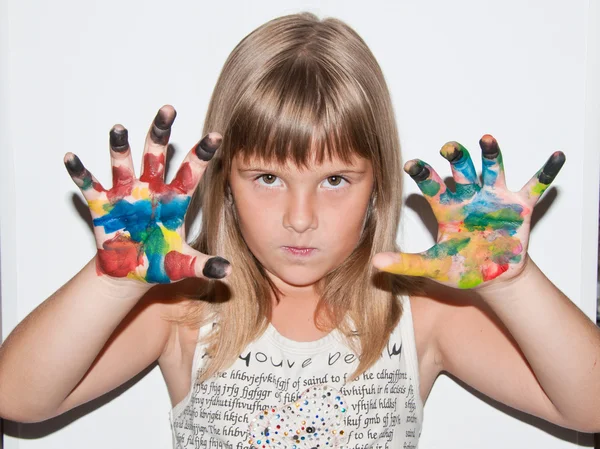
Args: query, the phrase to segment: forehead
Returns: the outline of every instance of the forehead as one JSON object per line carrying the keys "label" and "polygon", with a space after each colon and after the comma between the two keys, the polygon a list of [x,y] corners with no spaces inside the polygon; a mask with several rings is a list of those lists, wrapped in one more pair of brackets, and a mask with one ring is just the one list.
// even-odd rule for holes
{"label": "forehead", "polygon": [[346,168],[364,169],[370,166],[370,161],[367,159],[353,153],[348,162],[344,161],[339,157],[334,155],[330,157],[325,157],[322,162],[318,162],[315,157],[309,158],[306,167],[295,164],[293,161],[289,160],[285,163],[281,163],[273,158],[269,159],[254,155],[255,156],[243,155],[238,153],[232,160],[232,168],[243,169],[253,168],[268,169],[282,171],[310,171],[318,169],[335,169]]}

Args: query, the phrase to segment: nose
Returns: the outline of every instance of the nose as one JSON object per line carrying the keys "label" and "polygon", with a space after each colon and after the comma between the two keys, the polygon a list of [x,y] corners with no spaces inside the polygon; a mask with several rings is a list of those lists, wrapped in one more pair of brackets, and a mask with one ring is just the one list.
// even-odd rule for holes
{"label": "nose", "polygon": [[284,228],[292,230],[298,233],[302,233],[312,229],[316,229],[318,225],[317,208],[317,199],[315,193],[298,191],[294,192],[290,192],[286,202],[285,212],[283,216],[283,224]]}

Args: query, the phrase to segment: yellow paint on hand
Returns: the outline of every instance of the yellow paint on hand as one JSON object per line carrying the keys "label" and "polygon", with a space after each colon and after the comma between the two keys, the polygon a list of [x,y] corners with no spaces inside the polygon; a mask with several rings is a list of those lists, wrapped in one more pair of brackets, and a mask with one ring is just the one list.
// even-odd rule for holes
{"label": "yellow paint on hand", "polygon": [[432,278],[438,280],[449,280],[448,274],[452,266],[452,257],[447,257],[440,259],[427,259],[417,254],[400,254],[400,261],[386,266],[380,269],[383,271],[395,274],[400,274],[412,276],[423,276]]}
{"label": "yellow paint on hand", "polygon": [[167,243],[169,250],[167,251],[176,251],[181,252],[182,246],[182,239],[179,233],[175,231],[170,230],[160,223],[158,223],[158,227],[159,226],[163,234],[166,243]]}
{"label": "yellow paint on hand", "polygon": [[146,199],[150,198],[150,195],[149,190],[147,187],[139,188],[141,187],[137,187],[132,190],[132,191],[131,195],[137,200],[142,199]]}
{"label": "yellow paint on hand", "polygon": [[100,199],[96,200],[94,200],[88,201],[88,205],[90,209],[95,215],[99,217],[103,216],[107,213],[105,209],[104,210],[104,205],[107,203],[106,200]]}

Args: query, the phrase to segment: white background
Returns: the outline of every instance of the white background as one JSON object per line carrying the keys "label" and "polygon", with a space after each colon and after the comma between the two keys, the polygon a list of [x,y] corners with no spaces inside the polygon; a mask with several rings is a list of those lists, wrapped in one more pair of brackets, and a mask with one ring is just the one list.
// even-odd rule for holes
{"label": "white background", "polygon": [[[108,131],[115,122],[127,126],[135,160],[139,166],[144,136],[159,106],[169,102],[179,111],[171,138],[176,150],[169,172],[170,177],[187,151],[199,139],[209,97],[227,55],[245,35],[272,17],[305,10],[345,20],[361,34],[380,63],[392,93],[405,160],[418,157],[434,165],[442,177],[450,177],[449,164],[437,153],[444,142],[455,139],[469,148],[480,173],[479,139],[485,132],[496,136],[502,149],[509,189],[518,191],[558,148],[567,154],[567,162],[536,208],[529,253],[546,275],[591,317],[595,317],[597,241],[600,92],[598,5],[595,0],[476,1],[288,1],[147,1],[5,0],[0,5],[0,147],[2,302],[2,335],[4,339],[19,321],[77,272],[94,254],[94,242],[81,196],[65,170],[62,159],[67,150],[76,153],[101,182],[110,183]],[[6,422],[4,442],[6,448],[170,448],[169,397],[158,368],[154,366],[115,392],[47,422],[27,426]],[[498,405],[441,375],[426,405],[420,448],[562,448],[591,445],[589,435],[579,435]],[[407,253],[421,251],[434,244],[435,220],[413,182],[406,176],[407,206],[398,238]]]}

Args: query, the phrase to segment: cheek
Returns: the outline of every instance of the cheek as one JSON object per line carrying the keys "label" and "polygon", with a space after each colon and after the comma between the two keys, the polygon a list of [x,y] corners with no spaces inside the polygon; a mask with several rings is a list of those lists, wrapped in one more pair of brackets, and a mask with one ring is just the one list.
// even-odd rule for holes
{"label": "cheek", "polygon": [[253,202],[251,198],[241,198],[236,202],[235,207],[241,232],[248,245],[251,246],[253,242],[261,242],[267,237],[273,234],[273,229],[276,218],[276,211],[266,205],[262,202]]}
{"label": "cheek", "polygon": [[367,208],[367,204],[355,202],[350,204],[333,207],[329,210],[324,218],[324,223],[326,224],[327,232],[332,241],[338,242],[343,246],[354,247],[360,237]]}

